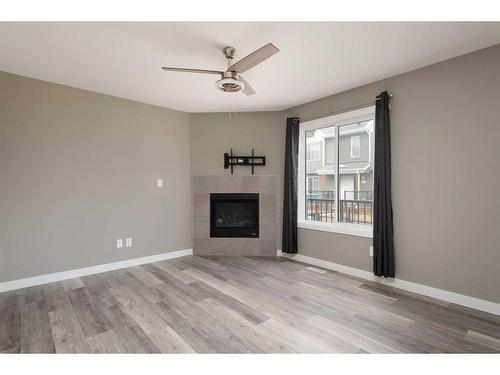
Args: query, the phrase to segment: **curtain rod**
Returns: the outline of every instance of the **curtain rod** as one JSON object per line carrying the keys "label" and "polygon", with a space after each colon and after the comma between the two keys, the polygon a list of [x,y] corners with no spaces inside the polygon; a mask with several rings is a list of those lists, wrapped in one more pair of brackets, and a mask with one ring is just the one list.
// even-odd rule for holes
{"label": "curtain rod", "polygon": [[[304,119],[300,118],[300,122],[306,122],[311,121],[330,116],[339,114],[366,107],[373,105],[374,105],[379,98],[376,98],[375,100],[356,105],[355,106],[345,107],[341,109],[334,111],[318,115],[313,117],[307,118]],[[389,99],[390,99],[394,96],[389,92],[388,95]]]}

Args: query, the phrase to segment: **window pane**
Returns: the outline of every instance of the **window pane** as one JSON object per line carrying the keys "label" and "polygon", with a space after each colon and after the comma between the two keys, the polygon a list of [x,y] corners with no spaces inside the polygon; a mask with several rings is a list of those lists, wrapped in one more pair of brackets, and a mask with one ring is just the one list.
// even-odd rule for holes
{"label": "window pane", "polygon": [[339,221],[348,223],[365,224],[371,225],[373,220],[372,216],[373,206],[373,183],[374,151],[374,125],[373,120],[370,120],[339,127],[339,170],[340,174],[339,185]]}
{"label": "window pane", "polygon": [[321,152],[321,143],[316,141],[311,141],[311,142],[307,144],[307,160],[311,160],[312,161],[316,160],[320,160]]}
{"label": "window pane", "polygon": [[336,222],[335,203],[335,170],[336,160],[335,127],[329,127],[306,132],[306,180],[305,215],[307,220],[327,222]]}

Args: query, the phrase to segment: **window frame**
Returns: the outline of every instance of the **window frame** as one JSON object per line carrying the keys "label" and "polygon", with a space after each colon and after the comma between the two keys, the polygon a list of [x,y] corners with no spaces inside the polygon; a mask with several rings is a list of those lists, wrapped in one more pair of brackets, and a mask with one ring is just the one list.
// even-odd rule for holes
{"label": "window frame", "polygon": [[336,209],[336,221],[333,223],[329,223],[307,220],[305,216],[305,197],[307,189],[307,178],[306,169],[307,163],[305,150],[307,141],[305,135],[307,131],[315,130],[330,127],[335,127],[335,149],[336,193],[336,207],[339,208],[339,199],[338,192],[339,180],[338,176],[339,156],[339,127],[353,123],[371,120],[375,121],[375,106],[370,106],[350,111],[349,111],[318,119],[305,122],[300,124],[299,139],[298,190],[298,228],[317,230],[369,238],[373,238],[373,225],[361,224],[338,222],[338,209]]}
{"label": "window frame", "polygon": [[[360,158],[361,154],[361,136],[359,135],[352,135],[350,138],[350,153],[351,159],[358,158]],[[357,140],[357,155],[354,155],[353,150],[354,150],[353,143],[354,140]]]}

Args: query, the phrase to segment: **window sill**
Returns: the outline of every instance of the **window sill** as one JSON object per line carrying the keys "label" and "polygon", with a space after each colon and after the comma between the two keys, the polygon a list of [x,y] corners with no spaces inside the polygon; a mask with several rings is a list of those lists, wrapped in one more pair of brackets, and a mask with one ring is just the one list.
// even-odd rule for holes
{"label": "window sill", "polygon": [[303,220],[298,222],[298,228],[322,231],[341,234],[362,237],[369,238],[373,238],[373,227],[370,225],[355,224],[345,223],[322,223],[320,222],[308,221]]}

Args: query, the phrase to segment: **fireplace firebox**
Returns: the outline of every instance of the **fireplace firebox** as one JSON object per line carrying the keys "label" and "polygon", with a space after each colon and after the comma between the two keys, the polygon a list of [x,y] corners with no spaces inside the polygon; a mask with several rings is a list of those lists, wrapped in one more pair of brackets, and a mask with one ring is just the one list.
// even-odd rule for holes
{"label": "fireplace firebox", "polygon": [[210,237],[242,237],[259,238],[259,194],[255,193],[210,193]]}

